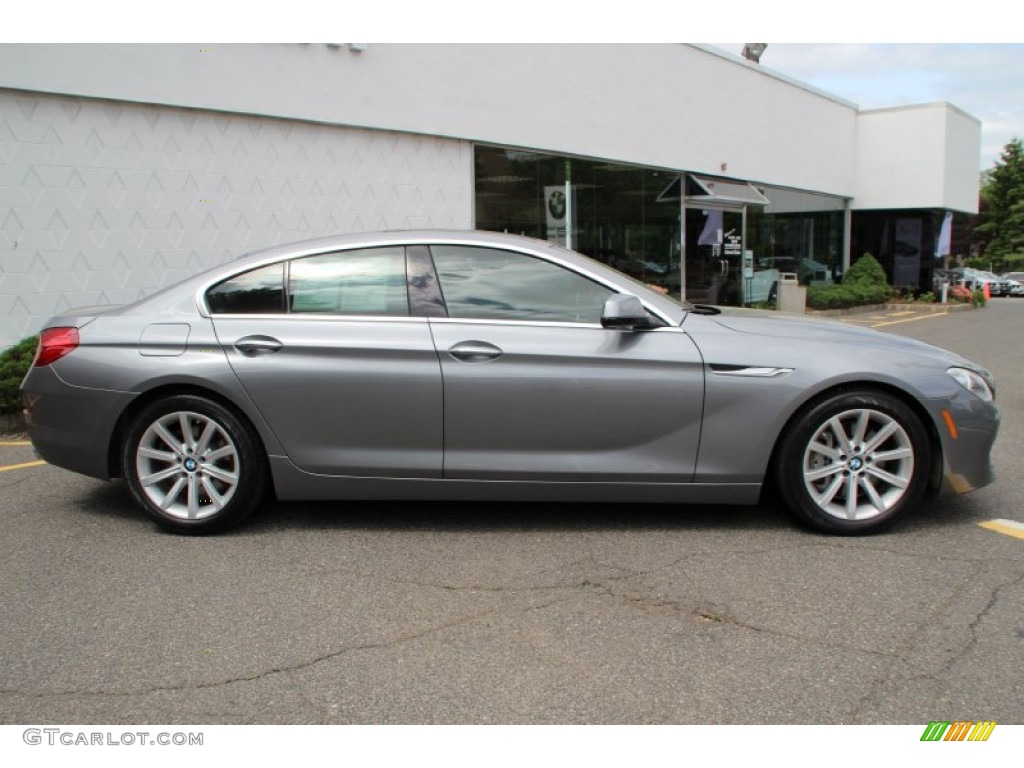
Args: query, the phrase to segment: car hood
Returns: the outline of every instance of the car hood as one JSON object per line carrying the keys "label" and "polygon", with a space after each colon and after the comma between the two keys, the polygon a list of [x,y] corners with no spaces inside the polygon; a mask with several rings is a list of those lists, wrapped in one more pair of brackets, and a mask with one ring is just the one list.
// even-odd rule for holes
{"label": "car hood", "polygon": [[872,346],[898,353],[912,353],[954,364],[964,365],[981,370],[979,366],[948,350],[924,342],[845,323],[813,317],[769,311],[726,307],[717,307],[721,313],[708,318],[719,325],[735,332],[766,337],[798,340],[805,343],[852,343],[861,346]]}

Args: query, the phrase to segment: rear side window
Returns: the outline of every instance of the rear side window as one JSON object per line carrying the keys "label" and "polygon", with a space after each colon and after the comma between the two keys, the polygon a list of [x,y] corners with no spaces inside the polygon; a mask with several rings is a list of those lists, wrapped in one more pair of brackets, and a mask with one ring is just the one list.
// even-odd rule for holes
{"label": "rear side window", "polygon": [[284,264],[277,263],[234,276],[210,288],[206,295],[208,305],[211,312],[217,314],[264,314],[285,312],[284,291]]}
{"label": "rear side window", "polygon": [[206,296],[210,312],[216,314],[249,314],[320,313],[358,315],[409,316],[409,308],[404,247],[390,247],[337,252],[296,259],[255,269],[222,281],[208,290]]}
{"label": "rear side window", "polygon": [[558,265],[520,253],[479,247],[449,246],[432,246],[432,252],[449,317],[454,318],[599,323],[605,301],[615,292],[590,279]]}
{"label": "rear side window", "polygon": [[289,280],[290,311],[294,313],[329,313],[334,314],[408,316],[409,310],[404,247],[387,247],[338,252],[297,259],[291,262]]}

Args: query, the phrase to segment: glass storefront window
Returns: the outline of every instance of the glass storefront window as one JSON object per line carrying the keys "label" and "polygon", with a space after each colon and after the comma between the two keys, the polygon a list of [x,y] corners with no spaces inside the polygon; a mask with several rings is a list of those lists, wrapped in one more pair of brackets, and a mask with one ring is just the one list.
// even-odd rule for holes
{"label": "glass storefront window", "polygon": [[934,290],[933,279],[934,268],[943,266],[941,260],[935,256],[938,235],[941,228],[942,212],[926,210],[891,210],[887,211],[859,211],[853,216],[851,260],[855,261],[867,252],[871,254],[880,262],[893,288],[926,291]]}
{"label": "glass storefront window", "polygon": [[680,291],[680,200],[659,200],[660,194],[679,177],[677,173],[606,162],[583,160],[508,149],[477,146],[476,151],[476,228],[521,234],[559,243],[610,265],[643,282],[678,296]]}
{"label": "glass storefront window", "polygon": [[756,270],[777,270],[781,273],[796,273],[801,284],[814,286],[832,284],[841,278],[843,266],[844,199],[836,197],[768,186],[758,186],[770,202],[764,207],[748,206],[746,237],[746,248],[753,252]]}
{"label": "glass storefront window", "polygon": [[845,200],[838,197],[684,173],[496,147],[475,147],[475,216],[478,229],[522,234],[564,245],[601,261],[678,298],[684,293],[692,301],[747,305],[773,302],[781,273],[795,273],[804,285],[823,285],[839,280],[843,271]]}

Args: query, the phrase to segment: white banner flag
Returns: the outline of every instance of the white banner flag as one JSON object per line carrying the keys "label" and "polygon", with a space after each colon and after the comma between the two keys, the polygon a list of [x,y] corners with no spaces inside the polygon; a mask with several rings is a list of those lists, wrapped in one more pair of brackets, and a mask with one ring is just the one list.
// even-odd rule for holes
{"label": "white banner flag", "polygon": [[946,212],[937,242],[936,251],[936,256],[949,256],[951,249],[951,233],[953,214],[952,212]]}

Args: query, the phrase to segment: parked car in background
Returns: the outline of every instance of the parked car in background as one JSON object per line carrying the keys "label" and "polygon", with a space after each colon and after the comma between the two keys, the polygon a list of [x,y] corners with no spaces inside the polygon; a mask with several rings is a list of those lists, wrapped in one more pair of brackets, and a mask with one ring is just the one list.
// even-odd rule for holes
{"label": "parked car in background", "polygon": [[496,233],[420,231],[349,235],[272,248],[223,264],[125,307],[71,309],[47,323],[22,390],[29,435],[39,455],[51,464],[97,478],[121,477],[138,507],[161,527],[181,533],[210,533],[238,524],[268,495],[295,500],[485,500],[752,504],[772,484],[798,520],[822,532],[857,535],[882,530],[930,495],[966,493],[993,481],[990,453],[1000,421],[993,378],[983,367],[935,346],[850,325],[770,312],[682,304],[596,261],[547,242]]}
{"label": "parked car in background", "polygon": [[990,295],[995,296],[1007,296],[1010,292],[1010,283],[991,272],[987,271],[978,271],[977,275],[980,276],[982,288],[987,281],[990,289]]}
{"label": "parked car in background", "polygon": [[1009,285],[1009,296],[1020,297],[1024,296],[1024,272],[1008,272],[1001,276],[1002,280]]}
{"label": "parked car in background", "polygon": [[961,284],[971,290],[984,290],[988,286],[990,296],[996,297],[1008,295],[1010,287],[1008,283],[992,273],[967,267],[949,270],[948,274],[951,282],[955,284]]}

